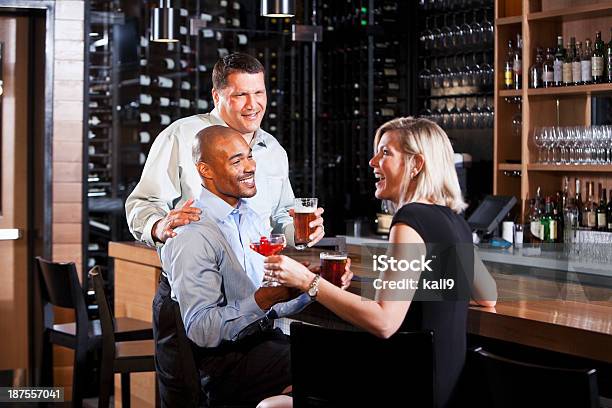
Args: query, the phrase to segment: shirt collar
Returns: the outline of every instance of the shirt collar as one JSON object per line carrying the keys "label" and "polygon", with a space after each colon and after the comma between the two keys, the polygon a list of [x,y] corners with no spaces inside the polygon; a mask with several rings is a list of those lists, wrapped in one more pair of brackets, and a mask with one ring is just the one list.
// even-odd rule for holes
{"label": "shirt collar", "polygon": [[[260,128],[255,131],[254,137],[251,143],[251,147],[256,146],[254,145],[259,145],[263,147],[267,147],[266,138],[267,140],[267,133]],[[228,127],[228,126],[221,117],[216,107],[210,112],[210,120],[211,124],[215,125],[219,125]]]}
{"label": "shirt collar", "polygon": [[199,207],[207,214],[218,221],[225,222],[235,209],[237,209],[241,215],[247,212],[250,208],[245,200],[240,199],[236,208],[233,207],[216,195],[211,192],[206,188],[203,185],[201,191],[199,198]]}

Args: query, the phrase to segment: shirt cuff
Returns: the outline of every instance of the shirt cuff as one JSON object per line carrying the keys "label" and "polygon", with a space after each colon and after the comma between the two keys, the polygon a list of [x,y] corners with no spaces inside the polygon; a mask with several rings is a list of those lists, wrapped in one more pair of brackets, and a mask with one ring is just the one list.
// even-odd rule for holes
{"label": "shirt cuff", "polygon": [[284,226],[283,230],[287,243],[288,246],[295,247],[294,234],[294,225],[293,223],[289,223]]}
{"label": "shirt cuff", "polygon": [[153,240],[152,233],[152,229],[155,223],[159,220],[163,218],[163,216],[157,215],[150,216],[145,224],[144,229],[142,235],[142,240],[148,245],[152,247],[162,246],[164,244]]}

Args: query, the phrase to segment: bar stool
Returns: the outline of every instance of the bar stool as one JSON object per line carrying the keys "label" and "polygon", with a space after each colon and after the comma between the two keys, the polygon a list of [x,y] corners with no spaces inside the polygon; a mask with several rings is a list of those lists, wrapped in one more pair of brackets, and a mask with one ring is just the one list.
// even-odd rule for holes
{"label": "bar stool", "polygon": [[291,323],[291,362],[293,394],[293,403],[296,408],[307,407],[374,406],[388,407],[406,405],[417,407],[435,407],[434,378],[433,332],[400,332],[385,340],[364,332],[332,329],[300,323]]}
{"label": "bar stool", "polygon": [[[40,257],[36,257],[39,274],[43,321],[42,380],[43,385],[51,386],[53,384],[52,371],[53,366],[52,343],[75,350],[73,373],[72,405],[79,408],[82,404],[85,375],[87,352],[101,346],[101,329],[99,320],[89,321],[83,291],[77,276],[76,266],[73,262],[65,263],[51,262]],[[115,336],[118,341],[153,339],[151,323],[131,318],[117,318],[115,324]],[[75,311],[75,323],[54,324],[53,311],[53,306],[71,309]]]}
{"label": "bar stool", "polygon": [[471,367],[471,394],[479,399],[477,406],[492,408],[531,407],[571,407],[592,408],[599,407],[599,401],[597,379],[597,373],[595,369],[570,369],[533,364],[502,357],[486,351],[479,347],[468,352],[468,363]]}
{"label": "bar stool", "polygon": [[97,303],[98,303],[102,336],[102,361],[100,373],[100,390],[98,408],[105,408],[109,406],[110,396],[113,385],[114,373],[121,373],[121,389],[122,407],[130,408],[130,372],[155,372],[155,366],[154,355],[155,349],[153,340],[139,340],[116,342],[116,338],[112,315],[104,292],[102,276],[97,265],[89,273],[89,277],[92,279]]}

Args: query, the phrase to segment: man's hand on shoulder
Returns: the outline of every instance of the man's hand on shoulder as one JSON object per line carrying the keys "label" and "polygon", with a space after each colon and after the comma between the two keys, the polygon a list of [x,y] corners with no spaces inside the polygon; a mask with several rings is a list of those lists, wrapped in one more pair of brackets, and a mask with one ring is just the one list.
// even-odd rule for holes
{"label": "man's hand on shoulder", "polygon": [[176,236],[175,228],[184,225],[186,225],[194,221],[198,221],[200,219],[201,209],[192,206],[194,200],[193,198],[186,201],[182,207],[172,210],[163,218],[157,221],[153,226],[151,233],[154,241],[163,243],[168,239]]}
{"label": "man's hand on shoulder", "polygon": [[286,302],[299,296],[302,292],[297,289],[281,286],[276,287],[261,287],[256,291],[254,296],[257,304],[262,310],[268,310],[277,303]]}

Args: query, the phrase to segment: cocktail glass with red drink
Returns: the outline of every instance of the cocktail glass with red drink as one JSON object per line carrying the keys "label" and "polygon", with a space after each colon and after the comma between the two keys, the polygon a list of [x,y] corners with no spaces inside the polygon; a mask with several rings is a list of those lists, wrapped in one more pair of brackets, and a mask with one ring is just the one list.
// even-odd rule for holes
{"label": "cocktail glass with red drink", "polygon": [[[284,234],[271,234],[270,237],[263,236],[257,241],[250,243],[250,248],[252,249],[261,255],[266,257],[278,254],[285,248],[287,243],[286,238]],[[279,286],[280,284],[276,282],[264,281],[262,286]]]}

